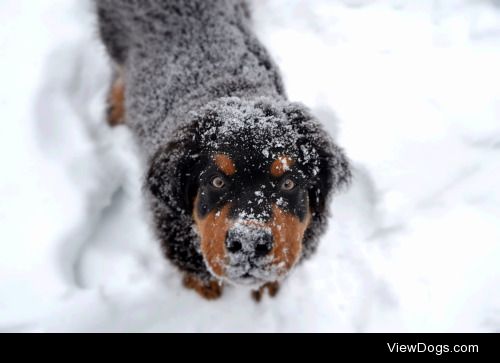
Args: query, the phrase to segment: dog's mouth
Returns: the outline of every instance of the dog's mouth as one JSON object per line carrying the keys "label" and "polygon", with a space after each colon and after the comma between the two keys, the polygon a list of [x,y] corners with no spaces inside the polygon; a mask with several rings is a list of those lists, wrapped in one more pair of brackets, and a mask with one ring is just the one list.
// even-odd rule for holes
{"label": "dog's mouth", "polygon": [[263,261],[261,260],[256,262],[250,261],[246,261],[242,263],[231,264],[225,265],[225,274],[224,278],[229,282],[238,285],[245,285],[249,286],[256,285],[262,285],[269,282],[274,282],[280,280],[284,271],[271,263],[269,257],[268,261]]}
{"label": "dog's mouth", "polygon": [[234,265],[226,266],[225,272],[225,277],[229,282],[240,285],[251,285],[256,284],[263,281],[257,277],[256,269],[254,267],[248,268],[248,266]]}
{"label": "dog's mouth", "polygon": [[263,280],[253,275],[249,272],[248,272],[236,277],[227,278],[227,281],[233,284],[239,285],[252,286],[259,286],[264,284],[269,281]]}
{"label": "dog's mouth", "polygon": [[250,273],[248,272],[236,278],[234,278],[230,281],[239,285],[248,285],[250,286],[255,285],[259,285],[265,283],[265,281],[263,281],[257,278]]}

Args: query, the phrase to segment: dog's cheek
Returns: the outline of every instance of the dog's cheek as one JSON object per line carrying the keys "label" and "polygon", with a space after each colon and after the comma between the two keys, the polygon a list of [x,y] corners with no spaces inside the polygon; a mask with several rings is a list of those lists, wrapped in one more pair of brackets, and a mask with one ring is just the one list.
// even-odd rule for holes
{"label": "dog's cheek", "polygon": [[304,233],[308,226],[311,218],[310,210],[302,221],[296,216],[291,213],[285,211],[273,204],[273,217],[270,224],[273,236],[273,248],[271,252],[272,260],[272,264],[278,275],[282,276],[292,269],[301,256]]}
{"label": "dog's cheek", "polygon": [[225,273],[225,267],[227,259],[226,254],[225,241],[227,233],[230,227],[229,211],[231,206],[227,205],[220,210],[215,210],[210,212],[202,218],[199,218],[198,207],[198,196],[195,200],[193,212],[193,218],[195,222],[200,239],[200,246],[203,257],[207,266],[212,273],[219,277],[223,277]]}

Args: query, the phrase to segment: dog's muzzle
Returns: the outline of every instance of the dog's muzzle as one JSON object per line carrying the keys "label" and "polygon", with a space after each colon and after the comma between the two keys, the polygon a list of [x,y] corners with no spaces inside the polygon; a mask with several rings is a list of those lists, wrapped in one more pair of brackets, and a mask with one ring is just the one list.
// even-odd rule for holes
{"label": "dog's muzzle", "polygon": [[273,236],[269,227],[240,223],[235,223],[229,230],[225,241],[229,265],[226,268],[226,274],[229,279],[239,283],[250,284],[255,283],[260,280],[265,280],[266,271],[271,259],[269,255],[273,248]]}
{"label": "dog's muzzle", "polygon": [[231,228],[228,232],[226,240],[226,247],[229,254],[240,255],[244,255],[249,258],[260,258],[266,256],[272,249],[273,238],[269,229],[264,227],[257,227],[241,225],[238,224]]}

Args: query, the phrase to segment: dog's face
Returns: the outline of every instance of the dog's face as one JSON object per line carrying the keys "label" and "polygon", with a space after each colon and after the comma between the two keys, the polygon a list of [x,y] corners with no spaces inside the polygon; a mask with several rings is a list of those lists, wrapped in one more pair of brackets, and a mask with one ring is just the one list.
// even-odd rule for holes
{"label": "dog's face", "polygon": [[205,111],[197,120],[194,127],[184,130],[179,137],[182,142],[172,143],[169,149],[160,152],[153,161],[148,179],[150,190],[167,204],[176,204],[177,209],[190,214],[199,238],[199,249],[210,272],[217,277],[238,284],[260,284],[279,280],[288,273],[302,256],[306,231],[313,221],[324,220],[325,203],[331,189],[345,183],[350,176],[347,163],[341,151],[333,145],[314,119],[298,106],[275,105],[263,102],[244,103],[229,99],[225,104]]}
{"label": "dog's face", "polygon": [[267,281],[275,281],[288,272],[295,264],[301,255],[302,239],[311,219],[308,191],[309,181],[299,162],[289,155],[280,155],[274,158],[269,153],[252,153],[252,150],[238,150],[239,146],[235,145],[229,149],[212,153],[204,162],[199,175],[199,186],[193,208],[193,216],[200,238],[201,251],[208,266],[213,274],[241,284],[249,284]]}

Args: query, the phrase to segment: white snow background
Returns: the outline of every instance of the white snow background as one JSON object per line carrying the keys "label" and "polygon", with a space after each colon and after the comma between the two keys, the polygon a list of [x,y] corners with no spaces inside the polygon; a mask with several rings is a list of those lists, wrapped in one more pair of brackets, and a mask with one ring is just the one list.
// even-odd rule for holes
{"label": "white snow background", "polygon": [[265,298],[257,305],[245,289],[228,288],[220,300],[208,302],[182,287],[180,274],[163,258],[150,231],[139,188],[142,170],[126,127],[108,128],[104,121],[105,97],[110,74],[104,51],[98,40],[95,20],[89,0],[2,0],[0,10],[0,331],[404,331],[421,332],[500,331],[500,1],[480,0],[371,1],[367,0],[254,0],[256,31],[281,67],[290,98],[310,105],[345,149],[356,169],[353,188],[333,201],[330,228],[313,258],[295,269],[275,299]]}

